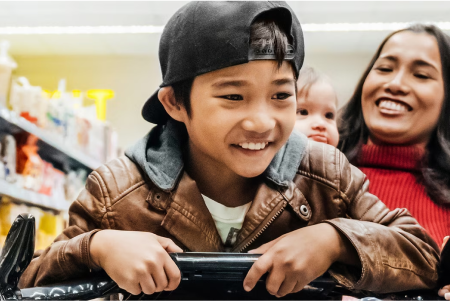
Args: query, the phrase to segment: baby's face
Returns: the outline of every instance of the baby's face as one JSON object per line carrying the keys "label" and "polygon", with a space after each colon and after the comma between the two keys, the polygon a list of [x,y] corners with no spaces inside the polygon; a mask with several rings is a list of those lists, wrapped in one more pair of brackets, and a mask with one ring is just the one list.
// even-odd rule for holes
{"label": "baby's face", "polygon": [[327,83],[319,82],[312,85],[306,95],[302,95],[297,98],[297,118],[294,129],[306,135],[310,139],[332,145],[336,147],[339,140],[339,136],[336,123],[336,96],[333,87]]}

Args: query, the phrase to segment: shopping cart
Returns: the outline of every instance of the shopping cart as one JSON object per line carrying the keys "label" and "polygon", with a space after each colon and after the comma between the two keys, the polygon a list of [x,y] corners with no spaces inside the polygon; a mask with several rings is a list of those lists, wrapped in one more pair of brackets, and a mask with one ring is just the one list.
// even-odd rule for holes
{"label": "shopping cart", "polygon": [[[35,224],[34,217],[29,214],[21,214],[16,219],[9,232],[1,254],[0,269],[0,300],[88,300],[122,293],[126,298],[135,299],[170,299],[174,300],[189,299],[217,299],[275,299],[265,289],[264,276],[251,292],[245,292],[242,287],[242,282],[251,266],[260,255],[256,254],[234,253],[171,253],[170,255],[180,269],[182,276],[182,281],[176,290],[169,292],[164,291],[150,295],[131,296],[120,288],[104,272],[100,272],[92,278],[49,286],[21,289],[17,287],[20,277],[32,259],[34,250]],[[331,277],[324,275],[308,285],[299,293],[287,295],[283,299],[330,299],[341,300],[342,296],[346,295],[368,300],[388,299],[423,300],[432,300],[439,299],[435,291],[415,291],[384,295],[377,295],[360,292],[350,292],[333,281]]]}

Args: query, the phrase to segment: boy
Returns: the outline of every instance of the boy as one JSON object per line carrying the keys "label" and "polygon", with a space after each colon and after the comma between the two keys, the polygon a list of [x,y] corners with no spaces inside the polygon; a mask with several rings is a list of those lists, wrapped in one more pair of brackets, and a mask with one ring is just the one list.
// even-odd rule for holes
{"label": "boy", "polygon": [[[279,297],[300,290],[308,283],[328,270],[342,284],[350,288],[383,292],[433,287],[436,281],[437,247],[405,209],[390,211],[374,196],[367,192],[368,184],[363,174],[348,163],[344,156],[334,148],[307,140],[305,136],[291,135],[296,115],[296,79],[304,58],[302,33],[299,22],[287,4],[280,2],[191,2],[179,10],[166,25],[160,41],[160,60],[163,76],[162,88],[148,100],[143,109],[143,118],[158,125],[125,156],[104,165],[90,175],[84,190],[70,208],[70,225],[56,241],[31,263],[21,280],[21,286],[41,285],[88,276],[92,269],[104,269],[119,286],[133,294],[158,292],[175,289],[180,281],[180,272],[166,252],[197,251],[210,251],[254,252],[263,254],[252,267],[243,283],[245,290],[251,290],[261,275],[268,272],[266,287],[271,294]],[[205,202],[240,210],[246,218],[242,222],[216,218],[211,214]],[[220,237],[227,227],[228,236]]]}
{"label": "boy", "polygon": [[334,89],[329,79],[310,67],[303,67],[300,73],[297,83],[298,87],[297,96],[297,118],[294,129],[306,135],[308,138],[318,142],[326,143],[336,147],[339,141],[339,135],[336,122],[337,102],[337,97]]}

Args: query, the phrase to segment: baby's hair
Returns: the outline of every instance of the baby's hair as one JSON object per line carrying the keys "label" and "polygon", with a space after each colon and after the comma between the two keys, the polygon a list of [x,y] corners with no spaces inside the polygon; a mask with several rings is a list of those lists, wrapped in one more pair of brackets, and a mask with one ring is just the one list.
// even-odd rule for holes
{"label": "baby's hair", "polygon": [[[307,97],[310,89],[314,84],[319,83],[326,83],[330,85],[335,92],[335,89],[329,77],[310,66],[304,66],[301,70],[299,74],[299,78],[297,82],[298,92],[297,97],[303,96]],[[336,95],[336,106],[338,101]]]}

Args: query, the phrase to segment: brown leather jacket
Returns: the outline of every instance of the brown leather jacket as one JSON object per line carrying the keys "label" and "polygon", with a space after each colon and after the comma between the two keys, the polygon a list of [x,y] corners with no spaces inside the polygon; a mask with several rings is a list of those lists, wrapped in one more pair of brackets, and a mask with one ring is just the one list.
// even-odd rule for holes
{"label": "brown leather jacket", "polygon": [[[324,222],[331,224],[348,238],[356,249],[363,268],[357,271],[344,265],[334,264],[329,271],[342,285],[352,289],[387,292],[434,287],[437,279],[438,247],[406,209],[389,210],[378,198],[368,192],[369,183],[364,174],[348,162],[344,155],[334,148],[324,144],[309,141],[294,180],[284,190],[270,182],[262,181],[240,231],[233,252],[244,252],[301,227]],[[100,229],[110,229],[148,231],[171,239],[186,251],[224,251],[223,245],[212,218],[194,181],[185,172],[173,190],[164,191],[156,187],[135,163],[126,157],[121,157],[99,168],[88,177],[86,188],[70,208],[70,224],[51,246],[34,259],[22,277],[20,287],[38,286],[88,276],[90,272],[89,242],[91,235]]]}

